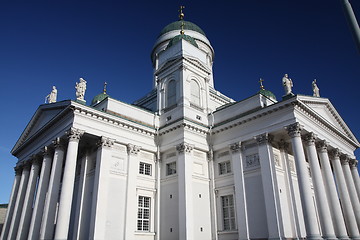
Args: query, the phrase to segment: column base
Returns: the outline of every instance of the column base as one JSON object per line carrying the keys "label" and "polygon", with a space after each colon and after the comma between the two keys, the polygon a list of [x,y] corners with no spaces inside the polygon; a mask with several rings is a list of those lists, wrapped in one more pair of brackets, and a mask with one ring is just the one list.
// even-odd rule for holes
{"label": "column base", "polygon": [[323,239],[328,240],[338,240],[338,239],[335,235],[331,235],[329,236],[323,236]]}
{"label": "column base", "polygon": [[314,235],[312,236],[307,236],[306,239],[309,240],[323,240],[323,238],[319,235]]}

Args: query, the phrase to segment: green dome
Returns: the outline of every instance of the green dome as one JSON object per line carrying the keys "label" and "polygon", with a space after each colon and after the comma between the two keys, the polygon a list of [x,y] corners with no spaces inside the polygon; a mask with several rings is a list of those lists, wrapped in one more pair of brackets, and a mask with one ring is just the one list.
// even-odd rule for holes
{"label": "green dome", "polygon": [[181,24],[184,23],[183,29],[186,30],[190,30],[195,31],[202,34],[202,35],[206,36],[204,32],[200,27],[195,24],[191,22],[182,20],[178,20],[178,21],[173,22],[164,27],[160,33],[159,37],[160,36],[168,32],[175,30],[181,30]]}
{"label": "green dome", "polygon": [[91,105],[94,105],[100,102],[106,98],[111,96],[107,95],[109,94],[103,93],[101,93],[97,95],[93,98]]}
{"label": "green dome", "polygon": [[262,89],[257,93],[259,93],[265,96],[275,100],[276,102],[276,97],[271,91],[263,89]]}
{"label": "green dome", "polygon": [[183,34],[180,34],[171,39],[166,48],[167,49],[172,46],[174,45],[182,39],[186,40],[188,42],[194,46],[198,48],[198,46],[194,39],[194,38],[191,37],[191,36]]}

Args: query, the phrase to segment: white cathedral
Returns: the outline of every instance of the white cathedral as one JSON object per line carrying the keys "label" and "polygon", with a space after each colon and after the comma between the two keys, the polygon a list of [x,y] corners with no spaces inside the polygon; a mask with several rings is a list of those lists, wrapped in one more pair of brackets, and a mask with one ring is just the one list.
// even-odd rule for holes
{"label": "white cathedral", "polygon": [[320,97],[315,83],[314,96],[292,94],[292,83],[286,74],[283,79],[286,94],[278,101],[273,93],[261,87],[259,92],[241,101],[236,101],[215,90],[212,69],[214,51],[203,30],[193,23],[183,20],[182,11],[179,20],[168,25],[162,30],[154,45],[151,55],[154,70],[152,91],[131,105],[112,98],[104,91],[87,104],[84,97],[87,82],[82,78],[77,85],[77,100],[56,101],[56,92],[49,96],[49,103],[40,105],[12,150],[12,154],[18,158],[13,186],[1,240],[75,239],[84,240],[208,240],[259,239],[360,239],[360,184],[354,152],[360,145],[356,138],[328,99]]}

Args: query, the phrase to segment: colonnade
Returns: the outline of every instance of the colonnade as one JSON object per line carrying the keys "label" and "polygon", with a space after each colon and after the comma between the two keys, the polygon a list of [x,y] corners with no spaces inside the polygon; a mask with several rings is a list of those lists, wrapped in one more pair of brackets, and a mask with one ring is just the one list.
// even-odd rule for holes
{"label": "colonnade", "polygon": [[[67,147],[63,139],[58,138],[53,141],[51,148],[47,146],[42,149],[41,156],[37,155],[32,156],[28,161],[23,161],[15,167],[15,178],[1,237],[0,240],[15,240],[29,239],[33,240],[46,239],[54,239],[63,240],[68,239],[69,229],[73,198],[73,194],[78,156],[79,142],[84,132],[78,129],[72,128],[66,132],[68,138]],[[105,152],[107,148],[113,146],[113,141],[103,137],[99,140],[98,151]],[[93,205],[91,208],[91,217],[94,221],[98,218],[96,201],[93,201]],[[97,167],[95,171],[95,178],[99,178],[101,168]],[[101,158],[103,154],[98,154],[95,162],[100,162]],[[99,184],[94,184],[94,188],[98,188]],[[98,179],[94,179],[94,183],[98,183]],[[100,200],[96,195],[96,200]]]}
{"label": "colonnade", "polygon": [[[309,133],[302,135],[302,128],[299,123],[295,123],[286,127],[291,140],[292,148],[295,162],[302,207],[307,237],[307,239],[350,239],[360,239],[359,231],[360,227],[360,205],[359,176],[357,170],[357,160],[350,159],[348,155],[341,153],[340,149],[334,148],[330,150],[326,141],[318,139],[314,133]],[[312,197],[312,193],[305,153],[309,162],[316,203],[316,210]],[[320,228],[318,226],[318,222],[317,218],[319,218]]]}

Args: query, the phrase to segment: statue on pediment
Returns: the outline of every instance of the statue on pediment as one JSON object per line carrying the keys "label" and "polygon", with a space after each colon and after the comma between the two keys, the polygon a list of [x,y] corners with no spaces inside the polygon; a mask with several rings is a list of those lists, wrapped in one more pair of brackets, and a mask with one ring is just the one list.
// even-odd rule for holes
{"label": "statue on pediment", "polygon": [[313,95],[315,97],[320,97],[319,89],[316,83],[316,79],[314,79],[312,83]]}
{"label": "statue on pediment", "polygon": [[52,89],[51,93],[46,96],[45,99],[45,103],[55,103],[57,99],[57,90],[55,86],[53,86]]}
{"label": "statue on pediment", "polygon": [[81,79],[80,77],[79,82],[80,83],[76,82],[76,87],[75,85],[76,90],[76,94],[77,100],[85,101],[84,98],[85,93],[86,89],[86,83],[87,83],[82,77]]}
{"label": "statue on pediment", "polygon": [[288,95],[292,94],[292,90],[293,84],[292,80],[288,77],[288,73],[287,75],[286,73],[282,79],[283,87],[284,85],[285,96]]}

